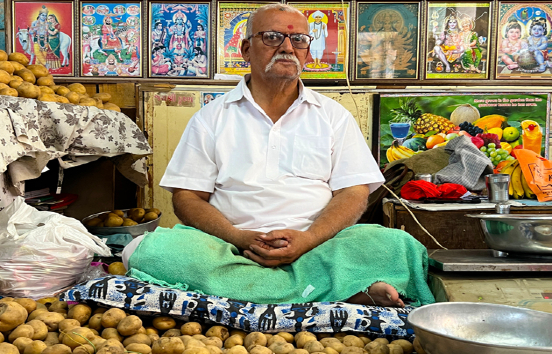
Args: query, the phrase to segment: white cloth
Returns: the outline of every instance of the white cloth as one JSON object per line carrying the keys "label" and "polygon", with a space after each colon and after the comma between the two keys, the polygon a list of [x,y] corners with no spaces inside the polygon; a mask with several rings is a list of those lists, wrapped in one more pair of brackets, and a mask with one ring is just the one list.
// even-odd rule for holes
{"label": "white cloth", "polygon": [[338,103],[307,88],[300,83],[299,97],[275,124],[254,101],[246,83],[250,76],[246,76],[237,87],[222,97],[205,106],[191,118],[159,185],[171,192],[175,187],[212,193],[209,202],[238,228],[267,232],[271,230],[284,228],[306,230],[332,198],[332,191],[361,184],[368,184],[372,192],[383,183],[384,179],[352,115]]}
{"label": "white cloth", "polygon": [[310,49],[311,53],[316,52],[324,51],[326,46],[326,39],[328,35],[327,25],[322,21],[318,23],[312,21],[309,25],[309,34],[314,37],[310,45]]}

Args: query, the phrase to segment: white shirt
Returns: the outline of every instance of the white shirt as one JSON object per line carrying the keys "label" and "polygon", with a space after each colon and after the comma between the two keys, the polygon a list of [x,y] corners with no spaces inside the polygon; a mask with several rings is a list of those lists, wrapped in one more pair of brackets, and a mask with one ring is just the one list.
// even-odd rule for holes
{"label": "white shirt", "polygon": [[238,228],[268,232],[275,229],[287,229],[306,230],[332,198],[332,191],[361,184],[368,184],[372,192],[383,183],[384,179],[353,116],[338,103],[305,87],[300,81],[299,97],[275,124],[254,100],[246,84],[248,75],[232,91],[205,106],[192,117],[186,128],[161,181],[160,186],[172,192],[173,188],[188,189],[212,193],[209,202]]}

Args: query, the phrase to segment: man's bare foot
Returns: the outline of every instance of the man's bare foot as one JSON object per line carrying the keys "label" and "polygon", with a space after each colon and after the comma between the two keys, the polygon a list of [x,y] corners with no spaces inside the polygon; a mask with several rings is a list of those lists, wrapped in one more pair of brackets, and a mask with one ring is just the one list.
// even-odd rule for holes
{"label": "man's bare foot", "polygon": [[399,294],[395,288],[388,284],[383,282],[376,282],[369,287],[368,293],[362,292],[355,294],[345,302],[356,304],[367,305],[373,305],[389,307],[405,307],[403,300],[399,298]]}
{"label": "man's bare foot", "polygon": [[510,70],[513,70],[519,67],[520,66],[516,63],[508,65],[507,64],[507,68]]}

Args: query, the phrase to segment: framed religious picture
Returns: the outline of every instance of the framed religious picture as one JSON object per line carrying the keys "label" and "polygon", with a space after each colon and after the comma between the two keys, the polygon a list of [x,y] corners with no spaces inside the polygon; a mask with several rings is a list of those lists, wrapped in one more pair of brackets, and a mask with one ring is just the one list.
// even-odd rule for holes
{"label": "framed religious picture", "polygon": [[150,2],[149,7],[150,11],[149,22],[148,45],[149,54],[148,67],[150,77],[199,78],[209,78],[210,48],[210,3],[182,3]]}
{"label": "framed religious picture", "polygon": [[247,21],[251,13],[260,7],[269,3],[258,2],[252,3],[247,2],[235,3],[230,3],[218,2],[218,9],[217,46],[217,73],[229,75],[244,75],[250,72],[249,63],[245,61],[241,55],[241,45],[242,41],[245,37]]}
{"label": "framed religious picture", "polygon": [[349,9],[350,5],[348,2],[330,3],[290,3],[288,4],[298,9],[307,17],[309,25],[309,33],[313,38],[309,48],[308,56],[301,75],[301,79],[346,79],[347,73],[348,58],[349,26]]}
{"label": "framed religious picture", "polygon": [[80,16],[81,24],[80,28],[81,44],[81,62],[80,75],[85,76],[122,77],[142,77],[142,54],[141,50],[142,42],[142,27],[141,2],[113,2],[80,2]]}
{"label": "framed religious picture", "polygon": [[12,51],[23,53],[29,58],[29,64],[41,64],[48,68],[49,72],[55,76],[74,76],[74,68],[73,41],[74,25],[73,20],[74,14],[73,1],[41,2],[14,1],[12,5]]}
{"label": "framed religious picture", "polygon": [[551,32],[552,28],[552,3],[529,2],[500,3],[498,19],[496,77],[498,79],[552,79],[552,72],[552,50]]}
{"label": "framed religious picture", "polygon": [[355,79],[417,79],[419,70],[420,14],[420,2],[391,3],[387,2],[357,2],[357,21],[356,26],[357,30],[356,43],[356,64]]}
{"label": "framed religious picture", "polygon": [[425,79],[488,79],[488,64],[489,52],[488,47],[490,35],[490,26],[491,2],[485,2],[470,3],[464,2],[446,3],[438,2],[428,2],[427,19],[427,46],[425,66],[426,74]]}

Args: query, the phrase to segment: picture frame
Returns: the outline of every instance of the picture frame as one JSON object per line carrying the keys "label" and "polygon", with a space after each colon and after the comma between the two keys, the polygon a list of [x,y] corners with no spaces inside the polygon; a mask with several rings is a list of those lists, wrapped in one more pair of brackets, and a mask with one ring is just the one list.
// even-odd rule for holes
{"label": "picture frame", "polygon": [[219,2],[217,10],[217,67],[216,72],[220,74],[231,75],[244,75],[250,73],[249,63],[245,61],[241,55],[241,41],[245,38],[246,24],[250,14],[260,7],[270,3],[271,2]]}
{"label": "picture frame", "polygon": [[307,17],[309,25],[309,34],[314,37],[309,49],[309,52],[300,77],[303,79],[347,79],[349,56],[350,10],[351,4],[347,1],[342,2],[326,2],[316,3],[294,2],[288,2],[288,5],[295,7]]}
{"label": "picture frame", "polygon": [[79,30],[80,44],[80,75],[86,77],[142,77],[142,59],[143,55],[142,46],[142,1],[113,1],[107,2],[81,1],[79,12],[80,26]]}
{"label": "picture frame", "polygon": [[487,79],[489,75],[489,45],[491,36],[492,2],[464,2],[446,3],[429,1],[427,5],[426,45],[425,74],[425,79]]}
{"label": "picture frame", "polygon": [[182,3],[149,2],[148,31],[148,76],[152,78],[206,78],[210,78],[211,40],[211,26],[210,3],[202,3],[198,2]]}
{"label": "picture frame", "polygon": [[380,80],[395,79],[418,79],[420,62],[420,41],[421,3],[418,1],[397,3],[381,2],[369,2],[364,1],[356,3],[355,73],[354,79],[375,79]]}
{"label": "picture frame", "polygon": [[[500,2],[498,14],[496,61],[496,79],[552,79],[552,62],[548,59],[551,54],[552,46],[551,34],[552,30],[552,3],[536,2]],[[535,34],[533,28],[537,28]]]}
{"label": "picture frame", "polygon": [[29,64],[40,64],[45,66],[53,76],[74,76],[75,63],[74,58],[74,5],[72,1],[50,1],[46,2],[30,1],[13,1],[11,12],[12,17],[11,26],[12,40],[11,47],[13,51],[25,54],[29,60]]}
{"label": "picture frame", "polygon": [[[501,144],[506,142],[512,149],[519,145],[523,145],[522,122],[527,121],[542,127],[533,131],[541,133],[539,144],[541,156],[549,157],[550,119],[550,92],[472,92],[381,94],[379,102],[379,124],[373,124],[377,145],[372,147],[377,149],[381,168],[398,157],[394,155],[398,147],[406,147],[414,152],[423,151],[444,145],[452,139],[464,134],[459,131],[473,130],[469,137],[476,135],[472,128],[465,128],[464,120],[480,128],[481,132],[500,135]],[[512,127],[507,133],[506,127]],[[507,148],[505,143],[501,148]]]}

